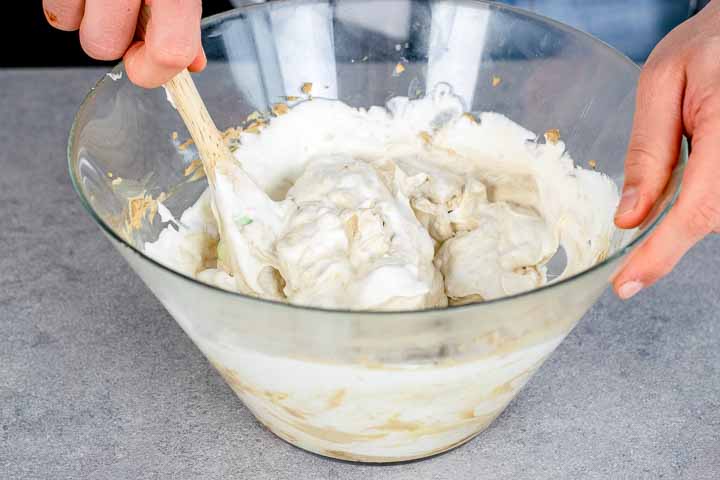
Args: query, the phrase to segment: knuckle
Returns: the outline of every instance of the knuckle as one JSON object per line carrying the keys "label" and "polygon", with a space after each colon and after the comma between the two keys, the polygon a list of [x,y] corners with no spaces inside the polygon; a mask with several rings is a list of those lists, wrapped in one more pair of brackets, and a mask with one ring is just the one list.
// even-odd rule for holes
{"label": "knuckle", "polygon": [[719,71],[717,61],[720,56],[720,36],[715,35],[703,38],[701,43],[694,49],[688,64],[688,76],[693,80],[688,82],[688,86],[685,95],[683,113],[684,119],[691,132],[704,121],[718,118],[720,111],[720,84],[717,79]]}
{"label": "knuckle", "polygon": [[655,171],[663,168],[657,149],[657,140],[643,133],[637,132],[633,135],[628,151],[628,155],[626,161],[626,170],[632,173],[638,173],[645,172],[649,170]]}
{"label": "knuckle", "polygon": [[628,280],[636,279],[641,281],[646,286],[650,286],[672,271],[675,263],[674,259],[661,254],[667,250],[661,244],[666,242],[663,238],[651,238],[651,241],[643,247],[641,247],[633,257],[631,262],[623,271],[617,283],[618,286]]}
{"label": "knuckle", "polygon": [[164,82],[160,82],[155,78],[153,78],[152,71],[148,69],[143,59],[138,54],[138,48],[131,48],[124,56],[125,69],[128,79],[137,86],[144,88],[154,88],[159,86]]}
{"label": "knuckle", "polygon": [[644,272],[643,278],[646,285],[650,285],[661,278],[667,276],[673,269],[680,259],[667,246],[673,243],[673,238],[668,238],[667,235],[651,237],[651,240],[642,251],[638,259],[641,268]]}
{"label": "knuckle", "polygon": [[647,161],[651,154],[639,146],[634,146],[629,149],[627,158],[625,164],[626,175],[629,176],[638,177],[642,176],[643,172],[646,172],[651,162]]}
{"label": "knuckle", "polygon": [[159,86],[152,82],[138,71],[134,69],[126,69],[127,76],[131,83],[139,87],[144,88],[154,88]]}
{"label": "knuckle", "polygon": [[101,41],[89,38],[85,35],[81,35],[81,44],[84,51],[91,57],[97,60],[115,60],[121,58],[125,52],[123,45],[118,42],[110,40],[101,40]]}
{"label": "knuckle", "polygon": [[652,285],[659,281],[671,273],[675,267],[679,259],[667,259],[662,262],[655,265],[649,270],[645,279],[643,283],[647,285]]}
{"label": "knuckle", "polygon": [[685,122],[689,130],[693,133],[694,138],[695,130],[707,122],[716,123],[713,121],[720,117],[720,89],[714,85],[710,85],[703,88],[688,89],[686,96],[683,114]]}
{"label": "knuckle", "polygon": [[181,69],[187,67],[194,59],[197,53],[197,49],[192,42],[180,40],[165,41],[158,45],[156,45],[150,49],[152,60],[163,67]]}
{"label": "knuckle", "polygon": [[698,64],[701,66],[714,67],[717,63],[717,59],[720,54],[720,35],[716,34],[710,34],[701,36],[697,41],[693,43],[693,47],[689,56],[689,61],[694,64]]}
{"label": "knuckle", "polygon": [[702,201],[693,209],[688,218],[687,223],[687,227],[692,235],[699,236],[703,236],[715,231],[720,230],[720,203],[716,197],[718,195],[712,195]]}
{"label": "knuckle", "polygon": [[661,85],[666,82],[675,80],[683,75],[683,67],[681,62],[677,58],[664,56],[657,59],[651,59],[643,68],[641,72],[639,82],[640,88],[657,85]]}
{"label": "knuckle", "polygon": [[672,271],[675,264],[674,260],[666,258],[659,260],[646,259],[648,260],[645,267],[645,271],[643,277],[643,283],[647,285],[651,285],[667,275]]}
{"label": "knuckle", "polygon": [[643,68],[640,74],[638,85],[637,98],[638,108],[642,110],[646,110],[650,108],[659,100],[671,98],[679,104],[681,103],[681,91],[680,87],[684,82],[685,71],[683,62],[680,58],[670,57],[663,57],[662,59],[649,61]]}
{"label": "knuckle", "polygon": [[148,78],[147,78],[140,73],[135,70],[128,69],[126,72],[130,82],[139,87],[144,88],[154,88],[159,87],[162,83],[154,82]]}

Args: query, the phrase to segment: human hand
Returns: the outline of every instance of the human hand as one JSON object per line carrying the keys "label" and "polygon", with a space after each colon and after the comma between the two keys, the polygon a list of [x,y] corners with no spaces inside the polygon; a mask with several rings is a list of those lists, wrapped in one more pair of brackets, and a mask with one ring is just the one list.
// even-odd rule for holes
{"label": "human hand", "polygon": [[90,57],[100,60],[116,60],[122,58],[129,79],[139,86],[149,88],[157,87],[165,83],[185,68],[194,71],[201,71],[207,63],[200,39],[201,0],[144,0],[152,9],[152,17],[148,25],[144,42],[135,40],[135,33],[143,0],[42,0],[46,18],[51,25],[61,30],[70,31],[80,30],[80,41],[83,49]]}
{"label": "human hand", "polygon": [[643,221],[665,187],[678,160],[683,132],[691,141],[691,153],[683,178],[683,187],[677,203],[657,228],[632,255],[627,263],[613,280],[614,289],[621,298],[628,299],[669,273],[687,251],[708,234],[720,231],[720,0],[714,0],[697,15],[672,31],[654,50],[643,69],[639,83],[635,119],[626,162],[623,195],[614,221],[620,228],[634,228]]}

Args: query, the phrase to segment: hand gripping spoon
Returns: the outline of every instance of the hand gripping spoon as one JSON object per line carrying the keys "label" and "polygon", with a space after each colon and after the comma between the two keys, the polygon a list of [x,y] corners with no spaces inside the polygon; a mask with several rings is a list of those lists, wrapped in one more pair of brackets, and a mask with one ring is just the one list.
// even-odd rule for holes
{"label": "hand gripping spoon", "polygon": [[[210,187],[213,210],[223,248],[223,263],[228,266],[239,290],[253,295],[281,299],[283,281],[276,269],[272,246],[290,206],[282,202],[274,202],[246,173],[230,151],[210,116],[187,68],[164,85],[196,145]],[[146,4],[141,10],[137,33],[140,38],[144,38],[147,27],[151,20],[151,9]]]}

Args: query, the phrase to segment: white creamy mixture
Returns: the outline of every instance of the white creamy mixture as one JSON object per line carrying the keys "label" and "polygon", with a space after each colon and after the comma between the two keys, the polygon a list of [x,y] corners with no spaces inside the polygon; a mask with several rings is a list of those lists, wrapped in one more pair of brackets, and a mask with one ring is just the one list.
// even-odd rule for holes
{"label": "white creamy mixture", "polygon": [[336,101],[308,100],[273,120],[259,133],[243,133],[236,157],[241,167],[263,191],[256,191],[234,178],[218,176],[218,191],[234,190],[231,236],[243,247],[238,274],[233,276],[224,255],[224,242],[219,240],[209,194],[163,231],[156,242],[145,244],[146,253],[177,270],[229,290],[299,304],[342,309],[375,310],[419,309],[486,300],[530,290],[548,283],[546,265],[562,245],[568,262],[560,278],[582,271],[607,256],[618,195],[615,184],[603,174],[575,166],[562,141],[548,135],[547,142],[538,142],[536,135],[497,113],[483,113],[477,120],[463,113],[461,101],[442,83],[430,95],[422,99],[393,98],[385,108],[355,109]]}
{"label": "white creamy mixture", "polygon": [[[562,278],[594,265],[608,253],[618,195],[615,184],[603,174],[575,167],[562,142],[549,133],[544,141],[500,114],[486,112],[477,119],[463,114],[462,104],[443,84],[423,100],[391,99],[386,108],[355,109],[335,101],[312,100],[301,103],[257,133],[242,133],[236,156],[239,165],[262,190],[251,188],[247,178],[216,177],[220,194],[234,191],[238,199],[229,209],[233,221],[228,234],[246,252],[239,260],[239,275],[231,276],[213,212],[211,192],[207,192],[176,221],[162,204],[157,211],[169,224],[156,241],[145,245],[145,252],[173,269],[228,290],[295,303],[345,309],[415,309],[487,300],[532,289],[548,282],[546,264],[562,246],[568,261]],[[196,333],[193,339],[255,415],[275,433],[302,448],[337,458],[377,462],[405,460],[438,453],[468,440],[492,422],[564,336],[558,327],[569,322],[552,310],[529,330],[515,336],[501,328],[479,339],[486,344],[486,354],[444,364],[365,365],[361,362],[333,364],[264,353]],[[189,331],[208,320],[195,310],[173,313]],[[220,304],[215,315],[225,312]]]}

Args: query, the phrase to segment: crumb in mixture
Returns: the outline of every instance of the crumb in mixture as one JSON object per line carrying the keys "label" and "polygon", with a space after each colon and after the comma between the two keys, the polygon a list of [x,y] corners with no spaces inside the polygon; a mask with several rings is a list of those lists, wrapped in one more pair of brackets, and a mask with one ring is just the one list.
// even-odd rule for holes
{"label": "crumb in mixture", "polygon": [[142,225],[143,220],[147,219],[150,223],[154,220],[158,207],[158,201],[163,201],[165,198],[165,194],[161,193],[156,200],[150,194],[142,194],[128,199],[127,216],[126,224],[131,231],[140,229]]}
{"label": "crumb in mixture", "polygon": [[592,159],[588,161],[588,163],[589,167],[593,169],[593,170],[597,170],[597,161]]}
{"label": "crumb in mixture", "polygon": [[500,76],[494,75],[492,78],[492,85],[493,87],[497,87],[502,83],[502,79]]}
{"label": "crumb in mixture", "polygon": [[227,141],[239,140],[240,137],[242,132],[242,128],[236,127],[231,127],[222,132],[222,134],[223,138]]}
{"label": "crumb in mixture", "polygon": [[558,129],[550,129],[545,132],[545,137],[547,142],[554,145],[558,143],[559,142],[561,137],[560,134],[560,130]]}
{"label": "crumb in mixture", "polygon": [[396,65],[393,72],[393,76],[399,76],[406,70],[405,66],[401,63],[400,62],[396,64]]}
{"label": "crumb in mixture", "polygon": [[245,132],[255,134],[260,133],[261,129],[265,126],[265,122],[263,121],[255,121],[244,129]]}
{"label": "crumb in mixture", "polygon": [[194,143],[193,139],[188,139],[177,147],[179,149],[177,150],[183,151],[190,147],[190,146],[194,144]]}
{"label": "crumb in mixture", "polygon": [[283,103],[277,103],[272,106],[272,113],[276,116],[280,116],[288,113],[289,112],[289,108],[287,104]]}
{"label": "crumb in mixture", "polygon": [[253,112],[247,116],[245,122],[248,123],[256,121],[262,119],[262,115],[259,111],[255,111]]}
{"label": "crumb in mixture", "polygon": [[311,95],[312,93],[313,84],[310,82],[306,82],[302,84],[301,89],[302,93],[306,95]]}
{"label": "crumb in mixture", "polygon": [[177,141],[179,136],[178,132],[177,131],[173,131],[171,134],[171,138],[173,141]]}
{"label": "crumb in mixture", "polygon": [[184,170],[182,174],[186,177],[193,175],[199,170],[203,169],[202,161],[198,158],[196,158],[191,161]]}
{"label": "crumb in mixture", "polygon": [[328,408],[331,409],[339,407],[343,402],[347,394],[347,389],[341,388],[336,391],[328,400]]}

